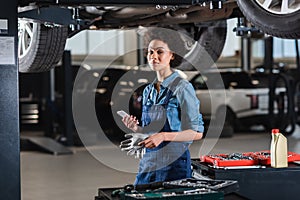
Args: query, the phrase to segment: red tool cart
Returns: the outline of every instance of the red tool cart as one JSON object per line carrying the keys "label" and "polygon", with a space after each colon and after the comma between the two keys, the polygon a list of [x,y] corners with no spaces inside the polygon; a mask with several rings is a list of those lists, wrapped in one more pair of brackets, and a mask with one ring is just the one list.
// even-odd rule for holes
{"label": "red tool cart", "polygon": [[269,199],[295,199],[300,197],[299,183],[300,177],[300,165],[298,161],[300,160],[300,154],[289,152],[288,157],[289,164],[287,168],[274,168],[270,167],[270,151],[261,151],[257,152],[236,153],[228,154],[205,155],[198,159],[192,161],[193,172],[195,175],[199,175],[218,180],[234,180],[238,181],[239,187],[237,194],[248,199],[262,200]]}

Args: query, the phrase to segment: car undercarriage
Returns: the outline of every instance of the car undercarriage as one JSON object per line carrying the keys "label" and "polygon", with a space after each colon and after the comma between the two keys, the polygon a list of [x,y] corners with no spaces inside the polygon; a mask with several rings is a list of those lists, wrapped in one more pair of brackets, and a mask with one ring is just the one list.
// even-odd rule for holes
{"label": "car undercarriage", "polygon": [[[138,1],[78,0],[66,1],[68,0],[58,0],[54,1],[44,0],[20,0],[18,8],[19,26],[19,46],[20,72],[35,72],[46,71],[52,68],[60,59],[67,38],[72,36],[83,30],[134,29],[132,28],[156,26],[173,29],[187,34],[192,40],[196,41],[207,50],[213,61],[217,60],[221,53],[226,39],[226,19],[233,18],[244,19],[245,23],[240,24],[237,34],[249,36],[252,30],[265,34],[283,38],[291,38],[295,39],[300,38],[300,1],[296,0],[189,0],[172,0],[160,0],[152,1],[148,0]],[[44,52],[40,54],[38,51],[43,51],[42,46],[50,47],[54,43],[53,53],[48,53]],[[62,39],[52,41],[40,40],[46,36],[51,38],[58,37]],[[219,42],[216,48],[212,47]],[[49,59],[51,57],[56,59]],[[48,62],[41,62],[48,60]]]}

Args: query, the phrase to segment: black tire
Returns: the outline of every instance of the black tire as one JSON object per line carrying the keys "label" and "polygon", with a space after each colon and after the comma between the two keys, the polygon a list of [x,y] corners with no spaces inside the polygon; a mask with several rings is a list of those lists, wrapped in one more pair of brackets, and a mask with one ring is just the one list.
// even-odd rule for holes
{"label": "black tire", "polygon": [[224,20],[220,21],[199,24],[194,26],[193,29],[188,30],[189,34],[198,42],[194,44],[190,51],[185,57],[184,61],[178,69],[185,70],[195,70],[195,69],[199,71],[205,69],[211,68],[219,58],[223,50],[226,41],[227,29],[227,22]]}
{"label": "black tire", "polygon": [[[42,24],[23,21],[24,20],[19,20],[19,42],[18,46],[19,62],[19,72],[41,72],[48,71],[56,65],[60,60],[62,56],[67,38],[68,34],[68,28],[60,26],[48,27]],[[29,34],[25,32],[31,30],[33,35],[29,35]]]}
{"label": "black tire", "polygon": [[[294,39],[300,38],[300,9],[296,10],[290,13],[286,13],[282,11],[275,12],[275,7],[269,7],[269,10],[258,4],[257,0],[237,0],[238,5],[240,9],[244,15],[247,19],[249,21],[255,26],[262,31],[270,35],[283,38]],[[280,4],[282,1],[274,1],[274,4]],[[296,1],[297,7],[300,6]],[[272,13],[272,8],[274,10]]]}
{"label": "black tire", "polygon": [[[295,107],[295,103],[294,101],[295,95],[294,80],[289,76],[285,74],[279,74],[275,76],[273,82],[271,83],[273,87],[271,88],[271,92],[269,97],[273,100],[271,104],[273,108],[277,107],[277,112],[269,113],[268,121],[265,124],[266,130],[269,132],[275,127],[281,130],[284,135],[290,135],[294,132],[296,124]],[[281,88],[283,87],[287,90],[283,92],[275,93],[277,88]],[[270,109],[273,110],[275,109]]]}

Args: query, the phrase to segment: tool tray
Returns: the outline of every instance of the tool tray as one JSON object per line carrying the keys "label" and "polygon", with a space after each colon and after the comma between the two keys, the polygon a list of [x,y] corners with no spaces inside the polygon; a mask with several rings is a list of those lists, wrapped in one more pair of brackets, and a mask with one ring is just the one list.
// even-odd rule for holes
{"label": "tool tray", "polygon": [[230,154],[225,154],[207,155],[203,156],[200,158],[201,162],[208,163],[214,166],[222,167],[237,166],[247,166],[256,165],[258,164],[258,160],[253,158],[253,153],[234,153]]}
{"label": "tool tray", "polygon": [[157,184],[157,187],[149,186],[149,189],[143,186],[144,189],[140,189],[136,188],[131,190],[125,189],[127,187],[121,188],[114,188],[116,189],[108,188],[103,188],[98,190],[98,196],[95,197],[95,200],[132,200],[137,199],[166,200],[191,200],[195,199],[208,200],[220,200],[224,199],[224,195],[238,191],[238,185],[237,181],[224,180],[203,180],[190,178],[188,179],[183,179],[174,181],[164,182]]}
{"label": "tool tray", "polygon": [[204,189],[204,188],[200,189],[188,188],[175,188],[171,189],[160,189],[153,191],[148,191],[129,193],[124,193],[120,194],[121,198],[121,200],[131,200],[142,199],[161,200],[200,200],[198,199],[205,200],[222,200],[224,199],[224,195],[222,193],[208,189]]}
{"label": "tool tray", "polygon": [[[270,155],[270,151],[266,150],[266,151],[251,152],[241,153],[223,154],[207,155],[201,157],[200,160],[202,162],[207,163],[213,166],[218,167],[244,166],[263,165],[270,165],[271,163]],[[292,152],[288,152],[288,162],[299,161],[300,161],[300,154],[299,154]]]}
{"label": "tool tray", "polygon": [[190,178],[186,179],[184,179],[167,182],[164,182],[163,184],[164,188],[183,188],[181,187],[188,188],[201,188],[209,190],[221,192],[225,194],[231,193],[238,190],[238,185],[237,181],[229,180],[205,180]]}

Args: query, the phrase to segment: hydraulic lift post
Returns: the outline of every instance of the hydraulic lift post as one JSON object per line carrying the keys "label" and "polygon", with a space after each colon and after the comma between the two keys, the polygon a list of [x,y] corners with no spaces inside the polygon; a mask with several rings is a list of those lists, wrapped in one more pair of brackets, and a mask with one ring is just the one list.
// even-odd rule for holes
{"label": "hydraulic lift post", "polygon": [[251,38],[246,37],[242,37],[241,40],[241,54],[242,66],[242,70],[247,71],[245,72],[249,72],[251,68]]}
{"label": "hydraulic lift post", "polygon": [[17,49],[18,45],[17,32],[17,0],[11,0],[9,1],[5,1],[0,8],[0,80],[1,84],[0,91],[1,96],[0,99],[0,164],[0,187],[1,199],[10,200],[16,200],[21,199],[20,184],[20,143],[19,120],[19,101],[18,74]]}
{"label": "hydraulic lift post", "polygon": [[[269,70],[269,103],[268,101],[269,106],[268,110],[269,116],[270,119],[274,119],[274,107],[275,89],[274,91],[275,78],[272,72],[273,70],[274,61],[273,54],[273,37],[267,37],[264,42],[265,42],[264,49],[264,68]],[[275,122],[274,120],[270,120],[270,127],[274,127],[275,126]]]}
{"label": "hydraulic lift post", "polygon": [[73,126],[72,104],[72,73],[71,52],[69,51],[64,51],[63,58],[64,76],[64,127],[65,125],[64,130],[67,141],[67,145],[69,146],[73,146],[74,145],[73,134],[74,131]]}

